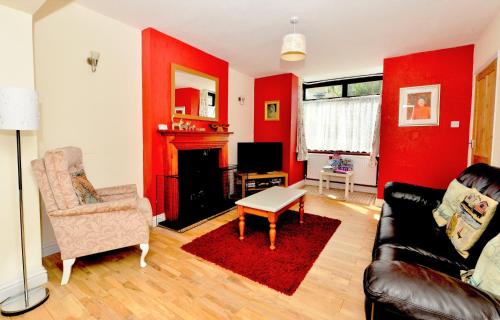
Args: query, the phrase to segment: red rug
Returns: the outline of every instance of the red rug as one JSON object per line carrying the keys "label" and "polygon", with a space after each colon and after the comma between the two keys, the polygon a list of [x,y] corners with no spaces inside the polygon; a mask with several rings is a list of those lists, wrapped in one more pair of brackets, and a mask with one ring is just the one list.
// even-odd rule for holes
{"label": "red rug", "polygon": [[337,220],[310,214],[304,214],[304,224],[299,225],[299,216],[297,212],[289,211],[282,214],[279,218],[277,226],[276,251],[269,250],[269,224],[267,219],[251,215],[246,215],[245,239],[240,242],[239,237],[238,218],[184,245],[182,249],[186,251],[271,288],[288,295],[292,295],[296,290],[341,222]]}

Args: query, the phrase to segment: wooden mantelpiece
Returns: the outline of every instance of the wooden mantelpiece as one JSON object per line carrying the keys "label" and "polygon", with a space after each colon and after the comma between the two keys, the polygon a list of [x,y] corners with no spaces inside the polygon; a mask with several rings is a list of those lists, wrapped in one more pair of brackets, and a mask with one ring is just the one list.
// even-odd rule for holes
{"label": "wooden mantelpiece", "polygon": [[[164,146],[165,158],[164,169],[165,175],[170,176],[178,175],[178,150],[185,150],[208,149],[220,149],[219,154],[219,167],[223,168],[228,166],[228,145],[229,137],[232,132],[213,132],[207,131],[203,132],[197,131],[163,130],[157,130],[166,140]],[[164,208],[165,214],[167,220],[175,220],[178,216],[178,206],[176,202],[178,198],[178,194],[164,194],[169,200],[168,208]],[[167,190],[174,190],[175,188],[171,187]]]}
{"label": "wooden mantelpiece", "polygon": [[208,149],[209,148],[222,148],[227,145],[229,136],[233,132],[215,132],[187,131],[165,130],[158,130],[159,133],[167,138],[167,143],[171,143],[175,145],[178,150]]}

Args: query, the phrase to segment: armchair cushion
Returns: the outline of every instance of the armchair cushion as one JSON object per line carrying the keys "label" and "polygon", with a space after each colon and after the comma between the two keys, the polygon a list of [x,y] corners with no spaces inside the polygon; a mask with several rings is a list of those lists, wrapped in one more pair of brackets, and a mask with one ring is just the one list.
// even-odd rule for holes
{"label": "armchair cushion", "polygon": [[129,198],[127,199],[122,199],[118,200],[92,204],[83,205],[74,207],[70,209],[53,211],[48,214],[52,217],[59,216],[73,216],[93,214],[100,213],[137,210],[138,206],[137,199],[133,198]]}
{"label": "armchair cushion", "polygon": [[104,201],[97,193],[95,189],[91,183],[88,179],[83,168],[71,174],[73,187],[81,205],[86,204],[99,203]]}
{"label": "armchair cushion", "polygon": [[[47,177],[58,208],[61,210],[72,208],[78,206],[79,202],[73,187],[69,170],[70,164],[67,159],[73,159],[72,161],[74,162],[79,150],[72,147],[65,147],[67,148],[56,149],[45,153],[44,160]],[[80,152],[80,158],[81,156],[81,150]]]}
{"label": "armchair cushion", "polygon": [[38,184],[44,205],[47,212],[58,210],[58,207],[50,186],[46,173],[45,165],[43,160],[39,159],[36,159],[31,162],[32,169]]}
{"label": "armchair cushion", "polygon": [[128,184],[130,185],[125,185],[110,187],[96,189],[97,194],[105,201],[115,200],[129,198],[137,198],[137,188],[135,184]]}

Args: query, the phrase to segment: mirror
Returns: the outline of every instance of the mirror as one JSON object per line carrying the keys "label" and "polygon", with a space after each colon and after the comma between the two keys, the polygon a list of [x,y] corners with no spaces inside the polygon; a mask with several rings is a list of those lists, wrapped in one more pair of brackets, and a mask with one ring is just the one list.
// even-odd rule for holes
{"label": "mirror", "polygon": [[172,117],[179,118],[213,121],[218,121],[218,78],[201,72],[178,65],[172,64],[171,98],[172,100]]}

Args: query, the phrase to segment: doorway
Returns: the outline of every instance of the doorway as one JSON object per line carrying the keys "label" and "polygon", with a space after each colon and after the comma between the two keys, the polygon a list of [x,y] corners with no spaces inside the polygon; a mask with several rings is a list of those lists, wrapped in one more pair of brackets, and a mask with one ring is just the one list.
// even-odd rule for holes
{"label": "doorway", "polygon": [[485,163],[490,164],[491,160],[493,129],[494,110],[496,86],[497,62],[497,58],[476,76],[475,85],[475,92],[474,117],[472,133],[472,164],[479,163]]}

